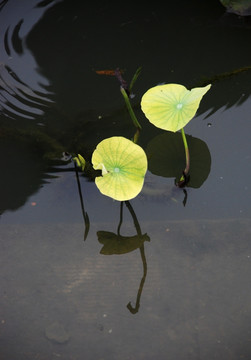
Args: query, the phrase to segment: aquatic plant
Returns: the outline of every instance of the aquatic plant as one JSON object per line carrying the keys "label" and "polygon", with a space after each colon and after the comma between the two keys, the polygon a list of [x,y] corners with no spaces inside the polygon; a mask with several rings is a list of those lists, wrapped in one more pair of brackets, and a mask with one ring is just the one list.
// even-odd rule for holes
{"label": "aquatic plant", "polygon": [[114,70],[99,70],[95,72],[100,75],[104,75],[115,76],[119,82],[120,86],[120,91],[124,99],[126,107],[134,125],[136,128],[136,132],[134,135],[133,139],[134,143],[138,143],[139,134],[142,128],[135,114],[132,106],[130,100],[133,96],[132,91],[133,86],[141,72],[142,68],[143,67],[139,67],[136,71],[129,85],[122,75],[124,71],[118,68]]}
{"label": "aquatic plant", "polygon": [[83,171],[84,171],[86,164],[86,160],[79,154],[71,159],[75,162],[76,166],[80,168],[82,172]]}
{"label": "aquatic plant", "polygon": [[144,177],[147,170],[147,158],[143,149],[132,141],[120,136],[116,136],[105,139],[98,144],[92,155],[92,162],[94,170],[101,170],[103,176],[98,176],[94,179],[96,184],[101,193],[116,200],[123,201],[129,200],[137,196],[143,187]]}
{"label": "aquatic plant", "polygon": [[200,87],[189,90],[184,86],[179,84],[166,84],[164,85],[159,85],[149,89],[143,96],[141,102],[141,108],[148,120],[157,127],[169,131],[175,132],[181,129],[181,133],[185,150],[186,160],[186,166],[180,179],[177,185],[181,187],[185,185],[188,181],[189,177],[190,158],[188,145],[183,127],[194,117],[204,94],[210,89],[211,85],[208,85],[204,87]]}

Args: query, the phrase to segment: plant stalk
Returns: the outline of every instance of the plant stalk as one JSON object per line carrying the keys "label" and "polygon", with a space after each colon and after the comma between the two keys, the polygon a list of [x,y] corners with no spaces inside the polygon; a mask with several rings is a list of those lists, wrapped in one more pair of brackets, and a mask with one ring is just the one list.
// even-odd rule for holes
{"label": "plant stalk", "polygon": [[139,236],[142,236],[142,234],[139,222],[138,221],[137,217],[132,206],[128,200],[126,201],[125,202],[125,203],[133,219],[135,228],[137,232],[138,237]]}
{"label": "plant stalk", "polygon": [[185,150],[186,162],[186,168],[184,170],[185,175],[188,175],[190,167],[190,157],[189,150],[185,134],[184,130],[182,127],[181,132],[183,141]]}
{"label": "plant stalk", "polygon": [[120,230],[122,225],[123,219],[123,201],[121,201],[120,204],[120,217],[119,224],[117,229],[117,233],[120,237],[121,233],[120,235]]}
{"label": "plant stalk", "polygon": [[129,86],[129,95],[132,91],[132,88],[137,79],[141,72],[142,68],[143,67],[139,67],[136,71],[133,77]]}
{"label": "plant stalk", "polygon": [[186,162],[186,166],[180,179],[177,184],[178,187],[184,187],[187,183],[189,181],[189,177],[190,161],[190,157],[189,150],[186,138],[185,133],[183,128],[181,128],[181,133],[185,150]]}
{"label": "plant stalk", "polygon": [[125,89],[124,89],[121,85],[120,90],[123,96],[129,113],[134,124],[137,129],[141,130],[142,128],[138,121],[136,116],[133,110],[128,96]]}

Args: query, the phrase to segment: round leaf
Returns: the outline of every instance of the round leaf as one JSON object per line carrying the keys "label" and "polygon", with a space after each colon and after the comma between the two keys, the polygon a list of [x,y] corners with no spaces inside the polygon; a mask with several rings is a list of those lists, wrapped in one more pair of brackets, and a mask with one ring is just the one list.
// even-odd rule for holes
{"label": "round leaf", "polygon": [[123,137],[111,137],[100,142],[93,153],[92,158],[92,162],[94,169],[98,169],[102,170],[102,176],[96,177],[95,182],[101,193],[116,200],[122,201],[129,200],[137,196],[143,187],[144,177],[147,170],[147,158],[143,149],[138,145]]}
{"label": "round leaf", "polygon": [[167,84],[156,86],[148,90],[143,96],[141,102],[141,107],[149,121],[159,128],[175,132],[184,127],[194,116],[198,108],[203,95],[210,89],[211,85],[206,85],[208,86],[188,90],[183,85],[175,84]]}

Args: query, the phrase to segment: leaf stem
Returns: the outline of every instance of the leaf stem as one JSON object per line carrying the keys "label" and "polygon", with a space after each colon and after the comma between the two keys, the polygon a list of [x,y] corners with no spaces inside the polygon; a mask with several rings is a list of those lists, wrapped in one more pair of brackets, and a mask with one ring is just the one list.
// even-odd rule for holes
{"label": "leaf stem", "polygon": [[190,167],[190,157],[189,150],[185,134],[184,130],[182,127],[181,132],[183,141],[185,150],[186,162],[186,167],[184,171],[185,175],[189,175],[188,174]]}
{"label": "leaf stem", "polygon": [[190,157],[189,150],[186,138],[185,133],[183,128],[181,128],[181,133],[185,150],[186,162],[186,166],[181,177],[180,178],[177,184],[178,187],[183,187],[188,183],[189,179],[190,160]]}
{"label": "leaf stem", "polygon": [[123,96],[129,113],[134,124],[137,129],[141,130],[142,128],[138,121],[136,116],[131,105],[130,101],[125,89],[124,89],[121,85],[120,90]]}
{"label": "leaf stem", "polygon": [[128,200],[126,201],[125,202],[125,203],[133,219],[135,228],[137,232],[138,237],[139,236],[142,236],[142,234],[139,222],[138,221],[137,217],[132,206]]}
{"label": "leaf stem", "polygon": [[132,91],[132,88],[137,79],[141,72],[142,68],[143,67],[139,67],[136,71],[133,77],[129,86],[129,95]]}
{"label": "leaf stem", "polygon": [[120,204],[120,217],[119,224],[117,229],[117,233],[120,237],[121,233],[120,235],[120,229],[122,225],[123,219],[123,201],[121,201]]}

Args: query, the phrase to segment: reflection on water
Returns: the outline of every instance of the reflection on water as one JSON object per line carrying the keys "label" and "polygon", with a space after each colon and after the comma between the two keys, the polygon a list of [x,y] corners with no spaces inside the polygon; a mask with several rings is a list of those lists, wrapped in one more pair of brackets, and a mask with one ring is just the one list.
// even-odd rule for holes
{"label": "reflection on water", "polygon": [[104,255],[113,255],[115,254],[120,255],[129,253],[139,248],[143,267],[143,275],[139,285],[139,288],[137,294],[135,306],[132,305],[130,301],[127,306],[127,307],[132,314],[136,314],[139,310],[141,296],[146,278],[147,272],[147,263],[145,254],[144,241],[150,241],[150,237],[146,234],[142,234],[141,228],[136,215],[132,206],[129,201],[125,201],[125,205],[126,205],[132,217],[137,234],[133,236],[123,236],[120,234],[121,228],[123,221],[123,210],[124,202],[120,202],[120,220],[117,231],[117,234],[111,232],[105,231],[97,231],[98,240],[103,246],[100,253]]}
{"label": "reflection on water", "polygon": [[[81,224],[22,225],[1,226],[1,235],[6,239],[1,262],[1,288],[4,294],[1,299],[2,339],[1,354],[3,359],[25,360],[61,358],[67,360],[74,356],[76,360],[87,359],[131,359],[140,360],[166,359],[167,352],[170,360],[187,360],[187,353],[192,360],[206,359],[226,360],[240,358],[249,360],[250,350],[249,338],[250,332],[250,254],[250,220],[204,220],[200,221],[168,221],[166,226],[161,222],[141,224],[151,236],[151,242],[145,243],[148,270],[141,299],[140,311],[133,316],[126,307],[128,299],[132,300],[131,307],[139,288],[139,280],[142,269],[142,263],[137,250],[123,256],[103,256],[98,253],[100,245],[96,238],[97,225],[88,241],[83,244]],[[63,338],[67,342],[62,345],[62,332],[69,334]],[[52,327],[54,332],[48,336],[48,331]]]}
{"label": "reflection on water", "polygon": [[[182,145],[181,133],[166,132],[151,139],[146,148],[146,153],[149,160],[149,170],[154,174],[165,177],[179,179],[182,170],[185,166],[185,162],[184,149]],[[205,182],[209,175],[211,167],[211,159],[210,152],[206,143],[188,134],[187,141],[190,153],[191,165],[189,173],[190,175],[190,179],[187,185],[188,187],[199,188]]]}
{"label": "reflection on water", "polygon": [[50,89],[50,81],[40,74],[39,68],[32,53],[28,49],[26,45],[26,36],[48,8],[59,1],[53,1],[47,2],[41,7],[37,1],[24,1],[10,0],[3,3],[1,8],[0,15],[1,30],[0,35],[0,107],[2,115],[15,119],[19,117],[29,119],[33,119],[38,115],[42,115],[49,103],[52,103],[53,94]]}

